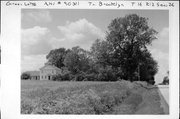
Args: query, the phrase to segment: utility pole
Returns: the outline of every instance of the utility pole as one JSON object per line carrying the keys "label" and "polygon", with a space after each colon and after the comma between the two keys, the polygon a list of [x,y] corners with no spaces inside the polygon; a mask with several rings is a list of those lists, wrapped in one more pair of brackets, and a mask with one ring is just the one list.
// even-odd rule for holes
{"label": "utility pole", "polygon": [[140,81],[140,67],[141,63],[139,63],[138,66],[138,81]]}

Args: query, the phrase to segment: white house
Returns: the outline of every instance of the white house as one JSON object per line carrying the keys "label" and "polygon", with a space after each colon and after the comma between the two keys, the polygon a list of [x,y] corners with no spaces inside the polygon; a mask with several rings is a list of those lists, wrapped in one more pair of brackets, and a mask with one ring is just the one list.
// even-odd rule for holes
{"label": "white house", "polygon": [[47,63],[44,64],[46,65],[41,68],[40,69],[40,80],[51,80],[53,75],[62,74],[62,70],[59,68],[55,66],[51,65]]}

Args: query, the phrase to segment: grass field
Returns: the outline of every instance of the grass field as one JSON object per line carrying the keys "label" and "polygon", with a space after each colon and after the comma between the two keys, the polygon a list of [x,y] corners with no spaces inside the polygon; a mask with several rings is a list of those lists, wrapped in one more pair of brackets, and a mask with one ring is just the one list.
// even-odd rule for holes
{"label": "grass field", "polygon": [[[24,114],[136,114],[142,113],[148,113],[140,111],[150,105],[154,109],[153,105],[156,105],[156,112],[151,111],[152,114],[160,114],[164,112],[160,109],[158,93],[157,95],[155,91],[153,92],[148,91],[138,85],[126,81],[116,82],[67,82],[45,81],[36,81],[26,80],[28,81],[23,80],[21,83],[21,113]],[[153,103],[147,103],[150,98]],[[150,94],[151,92],[153,93],[152,97]],[[147,108],[150,110],[152,109]]]}

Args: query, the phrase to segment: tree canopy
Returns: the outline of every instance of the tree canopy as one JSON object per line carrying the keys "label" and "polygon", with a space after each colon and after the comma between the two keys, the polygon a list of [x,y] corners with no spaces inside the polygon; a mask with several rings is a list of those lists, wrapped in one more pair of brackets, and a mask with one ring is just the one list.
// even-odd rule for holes
{"label": "tree canopy", "polygon": [[100,39],[95,40],[91,47],[90,51],[85,50],[77,46],[70,49],[61,48],[52,50],[50,52],[46,57],[49,63],[56,66],[60,68],[65,67],[74,75],[78,75],[82,78],[86,73],[90,77],[98,80],[105,81],[115,81],[119,79],[132,80],[130,81],[139,80],[150,81],[154,80],[154,76],[158,71],[158,65],[151,55],[150,51],[148,50],[147,46],[152,45],[153,40],[157,39],[156,37],[157,31],[149,26],[147,18],[141,17],[135,14],[131,14],[124,17],[115,18],[109,24],[105,39],[100,40]]}
{"label": "tree canopy", "polygon": [[137,69],[141,61],[141,56],[143,51],[144,52],[148,50],[146,46],[151,45],[152,41],[156,39],[156,35],[157,33],[154,29],[149,27],[148,24],[148,19],[143,17],[141,17],[135,14],[131,14],[124,17],[117,18],[113,19],[109,26],[108,27],[107,36],[106,38],[108,43],[112,46],[113,50],[112,57],[114,59],[112,63],[113,64],[117,66],[121,67],[121,68],[125,74],[125,78],[128,79],[132,80],[133,76]]}
{"label": "tree canopy", "polygon": [[92,45],[91,50],[91,54],[93,58],[94,62],[103,66],[105,66],[109,65],[111,61],[109,60],[112,60],[110,57],[112,50],[112,48],[110,44],[108,44],[108,42],[103,40],[97,39]]}
{"label": "tree canopy", "polygon": [[81,71],[82,71],[86,72],[89,68],[89,53],[85,50],[79,47],[73,47],[71,51],[67,53],[67,54],[64,60],[64,63],[67,68],[75,74]]}
{"label": "tree canopy", "polygon": [[67,53],[71,50],[68,49],[67,51],[65,48],[58,48],[60,49],[55,49],[50,51],[48,55],[46,56],[46,60],[47,59],[49,64],[57,66],[59,68],[64,67],[64,63],[63,63]]}

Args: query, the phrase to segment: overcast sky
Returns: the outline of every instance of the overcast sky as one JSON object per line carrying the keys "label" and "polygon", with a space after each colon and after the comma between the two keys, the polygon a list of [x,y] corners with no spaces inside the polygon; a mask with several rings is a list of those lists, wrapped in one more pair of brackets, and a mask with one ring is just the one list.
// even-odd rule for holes
{"label": "overcast sky", "polygon": [[161,82],[166,73],[169,68],[169,17],[168,10],[74,10],[48,10],[44,9],[38,10],[32,10],[22,9],[22,26],[21,24],[22,31],[22,35],[21,39],[22,43],[22,71],[37,70],[43,66],[46,61],[46,56],[52,49],[61,47],[70,48],[75,46],[79,46],[83,48],[88,50],[94,41],[98,38],[103,39],[105,36],[105,32],[107,31],[107,27],[110,23],[112,19],[119,17],[124,17],[125,15],[135,13],[141,16],[149,18],[149,26],[153,27],[158,33],[158,38],[149,48],[154,58],[158,61],[159,67],[159,71],[156,77],[156,82]]}

